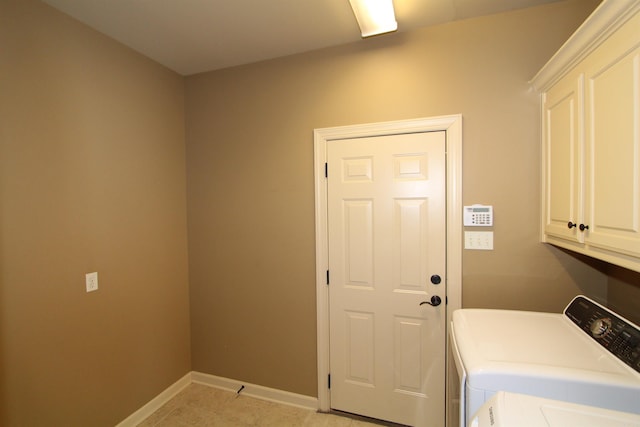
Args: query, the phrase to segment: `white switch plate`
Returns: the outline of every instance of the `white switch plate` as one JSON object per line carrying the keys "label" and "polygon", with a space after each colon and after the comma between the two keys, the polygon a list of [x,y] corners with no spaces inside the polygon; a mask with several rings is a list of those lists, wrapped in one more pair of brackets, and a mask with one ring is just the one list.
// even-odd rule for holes
{"label": "white switch plate", "polygon": [[92,272],[94,273],[90,273],[86,274],[86,292],[90,292],[98,290],[98,273],[96,272]]}
{"label": "white switch plate", "polygon": [[465,231],[465,249],[478,250],[493,250],[493,231],[484,231],[480,232],[472,231]]}

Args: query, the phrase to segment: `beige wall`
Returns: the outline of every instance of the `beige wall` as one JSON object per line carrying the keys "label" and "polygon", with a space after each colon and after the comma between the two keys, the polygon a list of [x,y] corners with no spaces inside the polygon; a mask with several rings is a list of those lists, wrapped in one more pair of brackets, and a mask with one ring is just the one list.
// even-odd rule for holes
{"label": "beige wall", "polygon": [[[407,34],[398,33],[349,45],[186,78],[186,102],[182,78],[35,0],[0,0],[0,401],[0,425],[115,425],[191,369],[308,395],[316,395],[313,170],[312,132],[314,128],[461,113],[464,117],[464,203],[489,203],[496,207],[495,251],[464,253],[464,305],[557,311],[578,291],[600,298],[622,298],[611,288],[623,278],[611,278],[570,255],[538,243],[539,156],[538,100],[525,83],[595,7],[596,0],[575,0],[507,14],[454,23]],[[100,290],[89,294],[84,291],[84,273],[99,271]],[[186,205],[189,209],[190,307],[187,285]],[[188,195],[185,191],[185,122],[187,133]]]}
{"label": "beige wall", "polygon": [[607,300],[609,307],[624,316],[635,324],[640,325],[640,273],[615,266],[608,266],[607,271],[609,276]]}
{"label": "beige wall", "polygon": [[[114,426],[190,370],[190,347],[186,231],[186,192],[183,78],[35,0],[0,0],[0,403],[0,426]],[[98,271],[100,289],[93,293],[85,293],[85,273]]]}
{"label": "beige wall", "polygon": [[558,311],[578,292],[606,299],[607,276],[569,255],[539,242],[539,107],[537,95],[529,90],[527,82],[595,7],[597,1],[574,0],[516,12],[448,24],[414,32],[389,35],[339,47],[188,77],[186,82],[189,245],[193,370],[200,371],[309,395],[316,395],[316,342],[313,157],[312,130],[316,128],[462,113],[464,122],[464,202],[495,205],[495,251],[464,251],[463,304],[467,307],[490,307]]}

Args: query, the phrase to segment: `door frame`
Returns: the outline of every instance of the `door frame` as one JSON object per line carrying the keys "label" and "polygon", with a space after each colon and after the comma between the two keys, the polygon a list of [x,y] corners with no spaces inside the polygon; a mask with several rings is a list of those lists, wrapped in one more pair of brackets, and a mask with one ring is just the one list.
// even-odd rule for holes
{"label": "door frame", "polygon": [[[461,307],[462,273],[462,114],[445,116],[315,129],[314,134],[315,220],[316,248],[316,289],[317,337],[318,410],[322,412],[330,412],[330,392],[328,386],[328,376],[330,372],[329,325],[329,287],[327,283],[328,257],[327,186],[325,175],[325,168],[327,149],[327,142],[355,138],[438,131],[444,131],[446,135],[446,245],[447,249],[446,268],[447,285],[446,298],[447,334],[452,312]],[[445,342],[445,360],[449,361],[448,354],[449,349]]]}

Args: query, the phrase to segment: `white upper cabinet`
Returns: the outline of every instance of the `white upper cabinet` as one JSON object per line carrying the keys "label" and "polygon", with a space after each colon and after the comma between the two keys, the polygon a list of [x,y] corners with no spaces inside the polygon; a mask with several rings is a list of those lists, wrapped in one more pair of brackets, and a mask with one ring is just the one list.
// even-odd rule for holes
{"label": "white upper cabinet", "polygon": [[542,107],[542,241],[566,248],[640,272],[640,0],[605,0],[534,78],[531,83],[541,93]]}
{"label": "white upper cabinet", "polygon": [[578,233],[578,224],[584,223],[584,140],[582,132],[583,116],[584,80],[582,75],[575,76],[571,74],[558,83],[545,94],[543,103],[544,125],[543,147],[545,167],[544,212],[544,230],[548,234],[576,242],[583,242],[584,233]]}

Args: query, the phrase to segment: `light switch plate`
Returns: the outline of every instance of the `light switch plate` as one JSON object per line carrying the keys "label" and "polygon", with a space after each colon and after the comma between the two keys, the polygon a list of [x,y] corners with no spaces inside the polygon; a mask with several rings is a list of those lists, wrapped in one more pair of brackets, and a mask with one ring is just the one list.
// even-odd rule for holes
{"label": "light switch plate", "polygon": [[493,250],[493,231],[484,231],[480,232],[472,231],[465,231],[465,249],[476,250]]}

